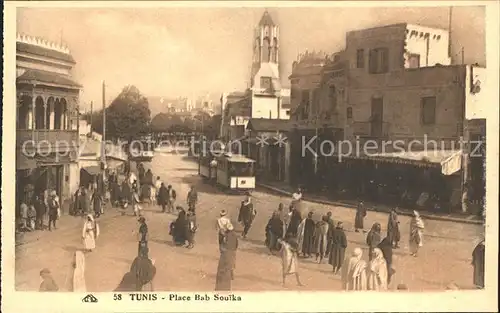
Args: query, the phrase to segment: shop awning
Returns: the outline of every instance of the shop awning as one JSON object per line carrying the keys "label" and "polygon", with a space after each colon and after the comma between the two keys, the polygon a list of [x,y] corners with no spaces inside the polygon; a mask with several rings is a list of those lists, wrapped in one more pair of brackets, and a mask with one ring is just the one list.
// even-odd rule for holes
{"label": "shop awning", "polygon": [[18,152],[17,154],[16,152],[16,170],[22,170],[33,169],[37,167],[37,164],[35,159],[27,156],[22,153]]}
{"label": "shop awning", "polygon": [[83,170],[88,173],[88,174],[92,176],[99,175],[101,172],[100,166],[91,166],[87,167],[83,167],[82,170]]}
{"label": "shop awning", "polygon": [[425,150],[423,151],[407,151],[384,153],[376,153],[368,155],[357,156],[355,157],[345,156],[345,158],[353,158],[357,159],[370,160],[387,163],[406,164],[422,167],[441,167],[441,171],[443,175],[452,175],[461,169],[462,150]]}

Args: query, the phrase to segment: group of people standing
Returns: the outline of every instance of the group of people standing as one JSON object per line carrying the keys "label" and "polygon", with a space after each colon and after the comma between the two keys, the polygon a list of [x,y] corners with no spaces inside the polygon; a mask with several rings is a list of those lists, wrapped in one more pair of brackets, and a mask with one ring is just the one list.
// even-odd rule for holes
{"label": "group of people standing", "polygon": [[[27,197],[27,200],[23,201],[20,206],[20,212],[21,222],[19,226],[19,231],[26,231],[45,230],[47,227],[49,231],[56,228],[57,221],[61,215],[61,209],[60,200],[55,190],[47,190],[44,192]],[[48,221],[48,225],[45,225],[45,221]]]}

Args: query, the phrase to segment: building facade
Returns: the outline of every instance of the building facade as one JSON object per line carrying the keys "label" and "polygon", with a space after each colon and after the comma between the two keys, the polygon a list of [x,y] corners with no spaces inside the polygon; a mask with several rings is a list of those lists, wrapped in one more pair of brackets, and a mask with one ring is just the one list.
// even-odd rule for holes
{"label": "building facade", "polygon": [[18,34],[16,44],[16,65],[17,75],[16,82],[17,104],[16,159],[16,169],[17,203],[29,200],[26,188],[33,192],[39,194],[48,190],[55,190],[63,201],[70,198],[71,194],[78,188],[78,157],[79,145],[78,122],[78,108],[80,91],[82,86],[73,80],[70,73],[76,63],[67,47],[38,38]]}
{"label": "building facade", "polygon": [[[329,189],[344,195],[350,192],[352,197],[368,195],[370,199],[385,198],[394,198],[395,203],[406,197],[411,202],[427,193],[428,205],[446,210],[457,210],[460,205],[460,195],[462,191],[462,159],[463,150],[459,143],[464,134],[464,125],[470,96],[471,66],[450,64],[448,31],[409,24],[396,24],[346,33],[346,49],[321,62],[321,57],[316,57],[316,61],[298,61],[291,76],[292,87],[293,127],[291,131],[292,157],[313,137],[312,149],[317,153],[306,153],[306,157],[292,158],[291,167],[297,170],[291,174],[293,183],[318,182],[317,189]],[[325,145],[325,139],[332,139],[333,145]]]}

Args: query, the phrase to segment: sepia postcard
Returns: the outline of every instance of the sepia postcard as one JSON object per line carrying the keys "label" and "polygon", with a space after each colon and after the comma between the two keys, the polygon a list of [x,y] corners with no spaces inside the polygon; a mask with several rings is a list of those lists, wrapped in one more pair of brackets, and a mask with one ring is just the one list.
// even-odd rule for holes
{"label": "sepia postcard", "polygon": [[497,310],[498,243],[499,9],[498,1],[219,1],[6,1],[4,7],[1,263],[2,312],[278,312],[449,311],[484,312]]}

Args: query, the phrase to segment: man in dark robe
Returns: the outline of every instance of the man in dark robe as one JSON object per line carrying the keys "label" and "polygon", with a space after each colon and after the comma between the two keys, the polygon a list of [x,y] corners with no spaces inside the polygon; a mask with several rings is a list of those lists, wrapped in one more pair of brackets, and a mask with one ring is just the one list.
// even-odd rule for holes
{"label": "man in dark robe", "polygon": [[183,246],[186,242],[188,240],[187,236],[188,228],[188,222],[185,211],[182,207],[178,207],[177,209],[179,213],[177,218],[171,225],[171,229],[170,229],[173,240],[176,246]]}
{"label": "man in dark robe", "polygon": [[373,253],[375,248],[378,246],[382,239],[381,236],[381,225],[378,223],[374,223],[370,231],[367,235],[366,242],[369,248],[369,260],[371,261],[373,257]]}
{"label": "man in dark robe", "polygon": [[304,257],[311,257],[313,252],[314,252],[314,236],[316,227],[316,223],[313,219],[313,212],[309,212],[307,217],[305,221],[302,248],[302,253]]}
{"label": "man in dark robe", "polygon": [[338,274],[341,268],[344,261],[345,255],[345,250],[347,247],[347,241],[345,233],[343,229],[343,223],[338,221],[336,228],[332,232],[331,246],[330,251],[329,260],[329,264],[331,264],[333,268],[333,273]]}
{"label": "man in dark robe", "polygon": [[398,217],[396,209],[392,209],[389,215],[388,219],[387,232],[387,236],[389,239],[394,248],[399,248],[400,234]]}
{"label": "man in dark robe", "polygon": [[250,199],[250,195],[247,195],[245,200],[243,201],[242,201],[240,209],[238,218],[238,222],[242,223],[244,227],[242,235],[243,238],[247,238],[246,237],[250,229],[256,214],[256,211]]}
{"label": "man in dark robe", "polygon": [[110,201],[112,206],[114,207],[118,206],[118,204],[120,200],[120,195],[121,191],[117,179],[116,175],[113,180],[110,181]]}
{"label": "man in dark robe", "polygon": [[139,183],[142,184],[144,183],[145,173],[145,169],[141,162],[137,165],[138,175]]}
{"label": "man in dark robe", "polygon": [[216,278],[215,291],[231,291],[231,284],[234,277],[234,273],[236,257],[236,253],[238,246],[238,239],[236,234],[233,229],[232,225],[229,225],[226,232],[226,239],[221,246],[221,251],[219,260],[218,265]]}
{"label": "man in dark robe", "polygon": [[382,251],[382,253],[387,265],[387,276],[388,280],[387,284],[390,284],[392,276],[394,275],[395,271],[392,266],[393,246],[389,237],[385,237],[380,243],[377,247]]}
{"label": "man in dark robe", "polygon": [[360,228],[364,233],[364,219],[366,216],[367,212],[363,202],[364,201],[360,201],[358,204],[356,212],[355,221],[355,232],[359,232]]}
{"label": "man in dark robe", "polygon": [[198,195],[196,190],[194,186],[191,186],[190,190],[188,193],[187,198],[188,210],[195,212],[196,208],[196,205],[198,201]]}
{"label": "man in dark robe", "polygon": [[281,250],[278,246],[278,239],[283,238],[283,221],[281,220],[278,212],[274,212],[268,223],[266,227],[266,244],[271,252]]}
{"label": "man in dark robe", "polygon": [[126,179],[122,182],[121,189],[121,198],[122,202],[125,201],[126,201],[129,203],[133,202],[132,201],[132,192],[131,187]]}
{"label": "man in dark robe", "polygon": [[302,220],[302,218],[300,212],[296,209],[292,207],[290,208],[291,212],[291,215],[289,223],[286,232],[285,237],[287,237],[296,238],[298,234],[297,235],[298,227]]}
{"label": "man in dark robe", "polygon": [[143,251],[148,251],[148,241],[149,237],[148,228],[146,221],[144,217],[140,217],[138,220],[139,224],[140,224],[138,236],[138,255],[140,255],[145,252]]}
{"label": "man in dark robe", "polygon": [[472,264],[474,268],[473,279],[474,284],[478,289],[483,289],[485,285],[484,281],[485,273],[485,242],[483,239],[475,248],[472,254]]}
{"label": "man in dark robe", "polygon": [[160,190],[159,188],[158,195],[158,203],[162,208],[162,213],[165,213],[167,208],[167,203],[169,195],[168,194],[169,192],[167,188],[164,183],[161,183]]}
{"label": "man in dark robe", "polygon": [[92,198],[92,200],[94,212],[95,217],[97,218],[101,215],[102,209],[103,198],[98,190],[97,190],[93,193]]}
{"label": "man in dark robe", "polygon": [[327,216],[327,220],[329,227],[328,226],[327,243],[327,248],[325,253],[325,257],[328,257],[332,244],[333,232],[335,228],[335,224],[333,219],[332,218],[332,212],[328,212],[326,216]]}

